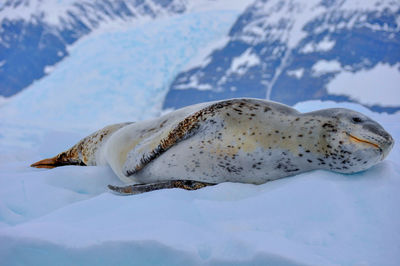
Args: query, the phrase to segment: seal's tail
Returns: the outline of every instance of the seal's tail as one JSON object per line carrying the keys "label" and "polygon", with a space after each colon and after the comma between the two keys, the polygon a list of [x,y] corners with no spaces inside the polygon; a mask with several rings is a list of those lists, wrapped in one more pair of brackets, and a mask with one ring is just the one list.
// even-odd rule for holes
{"label": "seal's tail", "polygon": [[93,165],[97,165],[96,153],[100,146],[104,144],[109,137],[115,132],[121,128],[132,123],[133,122],[126,122],[128,123],[123,123],[111,125],[97,131],[81,140],[75,145],[71,148],[66,151],[60,153],[54,157],[45,159],[32,164],[31,167],[42,168],[52,168],[60,166],[71,165],[78,165],[82,166]]}
{"label": "seal's tail", "polygon": [[56,167],[56,161],[55,157],[52,158],[44,159],[30,165],[31,167],[42,168],[52,168]]}

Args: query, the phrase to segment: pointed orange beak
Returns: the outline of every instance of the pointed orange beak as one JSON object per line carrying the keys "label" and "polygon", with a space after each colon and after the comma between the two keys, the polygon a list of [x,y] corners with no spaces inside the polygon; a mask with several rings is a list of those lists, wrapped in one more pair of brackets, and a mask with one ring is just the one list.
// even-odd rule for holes
{"label": "pointed orange beak", "polygon": [[58,166],[57,161],[57,157],[53,157],[53,158],[44,159],[32,164],[31,167],[42,168],[46,168],[50,169]]}

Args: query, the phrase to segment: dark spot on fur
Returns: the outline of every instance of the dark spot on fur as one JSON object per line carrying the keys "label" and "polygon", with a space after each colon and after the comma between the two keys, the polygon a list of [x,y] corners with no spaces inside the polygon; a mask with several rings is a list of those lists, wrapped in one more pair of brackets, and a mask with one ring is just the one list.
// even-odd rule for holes
{"label": "dark spot on fur", "polygon": [[329,128],[334,128],[334,125],[327,123],[325,123],[321,126],[324,128],[328,127]]}

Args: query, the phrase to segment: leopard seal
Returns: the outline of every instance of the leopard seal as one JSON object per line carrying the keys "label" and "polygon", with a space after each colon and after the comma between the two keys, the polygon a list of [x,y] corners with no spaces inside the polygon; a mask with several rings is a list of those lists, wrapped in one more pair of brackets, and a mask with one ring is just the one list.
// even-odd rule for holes
{"label": "leopard seal", "polygon": [[155,119],[133,123],[124,123],[108,126],[83,139],[70,149],[59,154],[54,157],[36,162],[31,166],[41,168],[51,168],[64,165],[109,165],[115,173],[122,181],[134,184],[123,187],[109,186],[110,189],[123,194],[134,194],[157,189],[177,187],[187,189],[195,189],[223,182],[236,182],[257,184],[317,169],[321,169],[344,173],[353,173],[365,170],[378,163],[387,156],[394,144],[393,138],[376,122],[362,114],[348,109],[336,108],[303,113],[283,104],[259,99],[239,98],[193,105],[174,111]]}

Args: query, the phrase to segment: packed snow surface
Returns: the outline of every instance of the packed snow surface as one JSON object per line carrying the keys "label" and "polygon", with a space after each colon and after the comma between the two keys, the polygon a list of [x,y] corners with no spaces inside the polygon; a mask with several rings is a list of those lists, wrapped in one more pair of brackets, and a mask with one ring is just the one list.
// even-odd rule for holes
{"label": "packed snow surface", "polygon": [[[175,189],[152,192],[134,196],[119,196],[112,193],[106,188],[107,184],[120,184],[110,168],[69,166],[48,170],[32,169],[28,165],[41,157],[60,151],[61,144],[79,140],[79,131],[72,135],[67,131],[52,132],[46,131],[48,135],[37,143],[39,150],[31,149],[31,155],[19,160],[0,161],[0,265],[30,264],[43,265],[104,264],[150,264],[179,265],[247,263],[270,263],[288,265],[395,265],[400,262],[400,214],[397,210],[400,197],[400,153],[398,144],[385,161],[367,171],[351,175],[345,175],[324,171],[315,171],[259,185],[226,183],[196,191],[186,191]],[[372,113],[359,105],[316,102],[301,103],[296,108],[301,111],[309,111],[322,108],[344,106],[363,112],[377,120],[398,140],[400,136],[399,114],[391,115]],[[19,154],[19,149],[7,152]]]}
{"label": "packed snow surface", "polygon": [[[196,265],[200,264],[219,265],[264,264],[275,265],[398,265],[400,261],[400,213],[397,206],[400,201],[400,149],[397,143],[385,161],[362,173],[345,175],[324,171],[315,171],[259,185],[225,183],[195,191],[187,191],[176,189],[157,191],[134,196],[118,196],[107,190],[107,184],[120,184],[117,178],[108,167],[90,167],[68,166],[47,170],[29,168],[30,163],[52,156],[74,144],[89,133],[107,124],[129,120],[143,120],[161,114],[161,102],[174,75],[183,69],[202,47],[222,41],[239,11],[226,11],[223,15],[208,11],[203,13],[184,15],[114,32],[101,32],[83,39],[71,48],[71,56],[57,65],[49,75],[18,95],[0,103],[0,265]],[[400,113],[392,115],[374,113],[359,105],[354,104],[313,101],[298,104],[295,108],[303,112],[332,107],[346,107],[362,112],[381,123],[398,143],[400,137]],[[245,60],[247,67],[253,61]]]}

